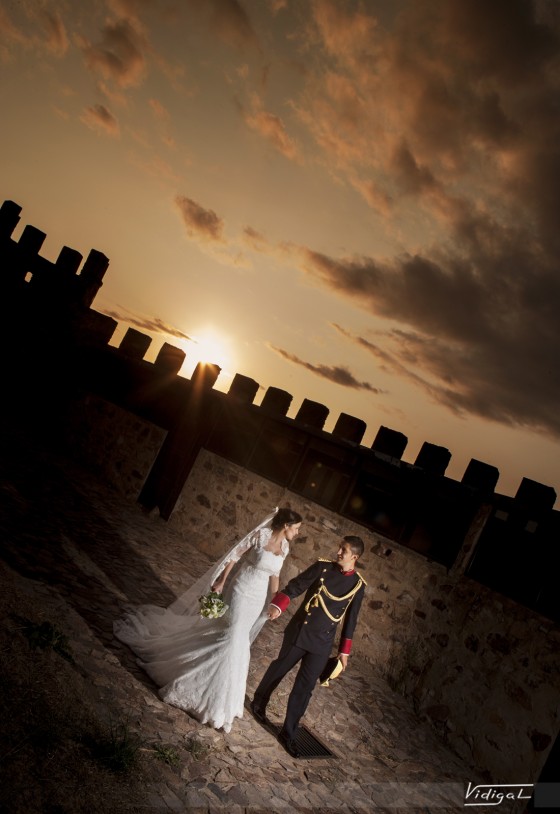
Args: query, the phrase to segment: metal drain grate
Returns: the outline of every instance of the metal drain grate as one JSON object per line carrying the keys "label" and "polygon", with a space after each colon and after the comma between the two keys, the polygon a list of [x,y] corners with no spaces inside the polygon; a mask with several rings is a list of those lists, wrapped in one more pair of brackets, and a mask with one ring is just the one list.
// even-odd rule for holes
{"label": "metal drain grate", "polygon": [[335,758],[334,753],[322,742],[304,726],[299,726],[296,738],[296,745],[303,758]]}
{"label": "metal drain grate", "polygon": [[[336,755],[306,727],[302,725],[298,728],[295,740],[295,744],[300,753],[301,758],[307,759],[316,758],[336,758]],[[272,723],[267,727],[277,738],[281,727]]]}

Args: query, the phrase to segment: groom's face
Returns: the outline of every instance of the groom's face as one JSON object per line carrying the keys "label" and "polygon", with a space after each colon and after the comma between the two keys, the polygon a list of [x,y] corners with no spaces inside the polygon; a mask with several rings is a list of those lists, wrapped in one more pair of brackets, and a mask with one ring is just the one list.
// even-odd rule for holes
{"label": "groom's face", "polygon": [[349,542],[343,540],[340,545],[337,554],[337,562],[343,571],[348,571],[354,569],[358,556],[358,555],[354,553]]}

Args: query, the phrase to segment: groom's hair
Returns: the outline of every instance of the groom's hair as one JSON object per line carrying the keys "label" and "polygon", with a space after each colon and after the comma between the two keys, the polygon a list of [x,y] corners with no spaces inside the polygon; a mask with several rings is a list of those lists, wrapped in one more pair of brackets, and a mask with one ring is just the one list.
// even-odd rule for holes
{"label": "groom's hair", "polygon": [[348,535],[343,538],[345,542],[349,543],[351,549],[354,554],[358,555],[358,559],[363,554],[364,548],[364,543],[362,539],[358,536]]}
{"label": "groom's hair", "polygon": [[300,514],[288,508],[280,508],[271,521],[271,529],[276,530],[281,529],[285,524],[292,525],[303,521]]}

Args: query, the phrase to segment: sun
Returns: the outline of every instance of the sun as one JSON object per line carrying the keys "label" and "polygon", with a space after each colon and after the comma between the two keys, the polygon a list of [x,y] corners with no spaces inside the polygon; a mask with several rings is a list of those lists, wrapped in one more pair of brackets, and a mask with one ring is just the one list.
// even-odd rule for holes
{"label": "sun", "polygon": [[186,346],[188,364],[194,368],[197,363],[217,364],[223,372],[230,368],[232,363],[231,340],[227,337],[212,328],[205,328],[200,333],[189,336],[191,340]]}

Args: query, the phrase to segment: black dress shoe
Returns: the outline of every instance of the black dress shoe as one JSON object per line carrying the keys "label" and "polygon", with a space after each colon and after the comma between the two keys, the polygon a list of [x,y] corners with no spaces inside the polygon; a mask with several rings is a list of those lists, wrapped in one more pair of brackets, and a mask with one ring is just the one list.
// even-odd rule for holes
{"label": "black dress shoe", "polygon": [[289,739],[286,734],[281,731],[278,735],[278,740],[290,755],[295,758],[298,758],[302,756],[293,739]]}
{"label": "black dress shoe", "polygon": [[250,704],[250,708],[251,712],[256,720],[261,723],[268,723],[269,721],[266,714],[266,708],[261,706],[253,700]]}

